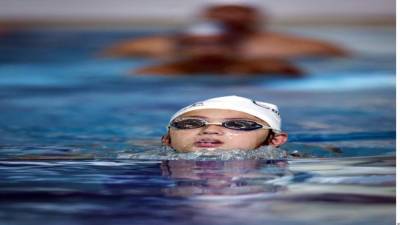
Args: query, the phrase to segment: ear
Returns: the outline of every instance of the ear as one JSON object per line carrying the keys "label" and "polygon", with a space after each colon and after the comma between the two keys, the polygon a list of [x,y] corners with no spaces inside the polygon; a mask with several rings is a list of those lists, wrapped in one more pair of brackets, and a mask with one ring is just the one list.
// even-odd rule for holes
{"label": "ear", "polygon": [[161,139],[162,144],[165,145],[170,146],[171,140],[169,133],[169,131],[167,134],[162,136]]}
{"label": "ear", "polygon": [[271,138],[270,145],[271,145],[275,147],[278,147],[282,145],[287,142],[288,136],[288,134],[283,132],[280,133],[276,134],[275,134],[272,139]]}

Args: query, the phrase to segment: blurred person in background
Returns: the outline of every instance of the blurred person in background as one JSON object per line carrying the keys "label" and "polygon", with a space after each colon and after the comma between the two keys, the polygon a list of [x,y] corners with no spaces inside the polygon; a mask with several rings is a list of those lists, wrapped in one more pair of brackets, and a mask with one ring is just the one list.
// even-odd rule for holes
{"label": "blurred person in background", "polygon": [[201,23],[190,28],[177,36],[172,59],[158,65],[154,65],[138,69],[135,74],[175,75],[204,74],[217,73],[215,74],[248,75],[258,75],[275,74],[297,76],[301,74],[301,71],[284,60],[262,57],[250,60],[242,57],[237,50],[238,44],[238,40],[227,34],[224,27],[214,23]]}
{"label": "blurred person in background", "polygon": [[[267,31],[263,31],[262,26],[265,21],[265,15],[259,10],[259,6],[255,1],[235,0],[214,0],[205,6],[201,13],[201,17],[206,20],[222,24],[231,40],[235,40],[239,47],[236,50],[245,57],[251,58],[264,57],[272,57],[287,58],[311,56],[345,56],[346,52],[342,48],[326,42],[317,40],[311,38],[299,37],[289,34],[283,34]],[[157,36],[144,37],[117,43],[104,51],[103,55],[114,57],[167,57],[174,55],[176,39],[180,39],[179,35],[175,36],[167,35],[155,35]]]}
{"label": "blurred person in background", "polygon": [[239,52],[245,57],[251,58],[264,57],[291,58],[309,56],[345,56],[346,52],[341,48],[329,43],[309,38],[297,37],[290,34],[282,34],[263,30],[262,26],[266,18],[259,9],[258,5],[255,1],[233,0],[217,0],[214,4],[210,4],[204,11],[203,16],[212,21],[223,23],[229,35],[240,41]]}

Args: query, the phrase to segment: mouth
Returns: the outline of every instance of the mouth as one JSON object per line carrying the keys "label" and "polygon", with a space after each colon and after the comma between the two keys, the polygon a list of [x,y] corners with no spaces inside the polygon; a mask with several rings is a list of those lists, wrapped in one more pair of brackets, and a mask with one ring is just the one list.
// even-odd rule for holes
{"label": "mouth", "polygon": [[194,144],[196,147],[205,148],[215,148],[220,146],[224,144],[222,141],[215,139],[202,139],[200,140],[195,142]]}

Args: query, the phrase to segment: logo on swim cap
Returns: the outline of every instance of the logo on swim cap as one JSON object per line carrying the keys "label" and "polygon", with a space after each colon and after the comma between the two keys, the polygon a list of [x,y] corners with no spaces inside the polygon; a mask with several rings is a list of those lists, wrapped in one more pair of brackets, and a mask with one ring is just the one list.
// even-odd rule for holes
{"label": "logo on swim cap", "polygon": [[201,102],[197,102],[185,107],[182,109],[180,110],[185,111],[189,109],[194,107],[203,106],[204,104],[202,101]]}
{"label": "logo on swim cap", "polygon": [[193,107],[202,106],[205,104],[202,102],[197,102],[193,104],[189,107]]}
{"label": "logo on swim cap", "polygon": [[279,111],[275,109],[270,107],[267,105],[260,103],[259,104],[256,100],[252,100],[252,102],[256,105],[266,109],[270,110],[279,116],[280,116],[280,115]]}

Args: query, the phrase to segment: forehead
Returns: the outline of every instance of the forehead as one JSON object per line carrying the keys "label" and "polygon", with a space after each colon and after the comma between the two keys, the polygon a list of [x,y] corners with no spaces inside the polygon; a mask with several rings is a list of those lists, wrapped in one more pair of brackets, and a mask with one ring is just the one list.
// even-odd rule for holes
{"label": "forehead", "polygon": [[219,109],[203,109],[199,110],[196,110],[188,112],[178,117],[200,117],[208,119],[249,119],[258,122],[265,123],[265,122],[257,117],[254,116],[246,113],[233,110]]}

